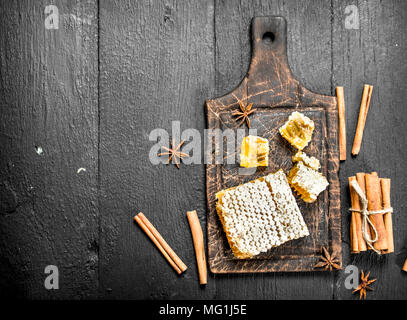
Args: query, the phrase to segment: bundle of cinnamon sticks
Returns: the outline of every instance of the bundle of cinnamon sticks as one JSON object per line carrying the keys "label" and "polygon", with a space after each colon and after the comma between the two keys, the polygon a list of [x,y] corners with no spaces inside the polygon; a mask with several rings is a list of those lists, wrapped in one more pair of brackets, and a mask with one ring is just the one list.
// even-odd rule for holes
{"label": "bundle of cinnamon sticks", "polygon": [[[392,211],[390,201],[390,188],[391,180],[386,178],[379,178],[376,171],[371,173],[358,173],[354,176],[348,178],[351,198],[351,208],[355,211],[352,211],[350,227],[351,249],[351,253],[357,253],[372,249],[378,253],[382,254],[386,254],[394,252],[394,246],[392,220]],[[367,218],[369,220],[364,224],[362,211],[363,202],[355,190],[352,186],[352,181],[356,181],[368,200],[367,210],[372,213],[383,210],[383,213],[373,214],[369,214]]]}

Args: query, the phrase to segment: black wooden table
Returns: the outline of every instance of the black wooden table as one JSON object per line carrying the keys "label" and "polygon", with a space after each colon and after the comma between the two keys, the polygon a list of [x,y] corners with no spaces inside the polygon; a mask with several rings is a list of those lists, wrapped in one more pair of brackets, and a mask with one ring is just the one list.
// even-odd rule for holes
{"label": "black wooden table", "polygon": [[[405,137],[407,117],[405,97],[407,93],[407,1],[397,1],[314,1],[115,1],[21,0],[17,1],[1,1],[0,8],[0,259],[0,296],[34,298],[238,299],[358,299],[344,284],[347,275],[344,271],[329,273],[280,273],[210,276],[206,288],[199,287],[191,236],[185,214],[187,210],[197,210],[204,229],[206,225],[205,165],[156,165],[149,161],[149,151],[155,142],[148,139],[152,130],[162,128],[170,132],[173,121],[180,121],[181,130],[194,128],[202,132],[205,127],[204,100],[230,92],[245,75],[250,59],[250,21],[253,16],[283,15],[288,21],[288,57],[294,76],[314,92],[333,95],[338,84],[345,87],[348,159],[340,166],[342,219],[343,266],[352,265],[370,272],[377,280],[368,299],[407,299],[407,274],[400,270],[407,255],[406,174],[407,141]],[[395,247],[395,254],[379,258],[370,253],[354,257],[349,251],[349,200],[347,177],[359,171],[378,171],[380,176],[391,178]],[[189,267],[184,275],[178,277],[132,219],[138,211],[143,211]],[[350,154],[364,82],[374,85],[373,95],[360,155],[353,158]],[[56,265],[59,271],[59,290],[47,290],[44,286],[46,265]],[[44,9],[55,4],[60,20],[55,21],[56,10]]]}

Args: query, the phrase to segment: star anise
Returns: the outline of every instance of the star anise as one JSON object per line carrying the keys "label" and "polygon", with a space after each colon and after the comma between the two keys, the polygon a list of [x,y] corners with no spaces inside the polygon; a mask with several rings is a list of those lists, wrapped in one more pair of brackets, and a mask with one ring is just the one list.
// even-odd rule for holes
{"label": "star anise", "polygon": [[246,121],[248,128],[250,128],[250,122],[249,115],[250,115],[256,111],[254,110],[252,110],[253,103],[251,103],[247,106],[244,106],[241,101],[239,101],[240,111],[238,110],[233,112],[232,115],[237,116],[236,120],[242,119],[243,120],[239,123],[239,127],[240,126]]}
{"label": "star anise", "polygon": [[331,270],[336,269],[338,270],[342,269],[339,263],[340,263],[338,259],[336,258],[335,251],[331,256],[325,247],[322,247],[323,254],[320,258],[321,261],[317,263],[314,267],[315,268],[323,268],[326,270],[333,271]]}
{"label": "star anise", "polygon": [[185,157],[189,157],[189,155],[180,151],[180,149],[182,146],[184,142],[185,141],[181,141],[179,145],[174,148],[174,140],[172,140],[171,144],[171,148],[170,148],[163,146],[162,147],[163,149],[167,151],[168,152],[159,153],[158,156],[170,155],[169,156],[168,162],[169,164],[173,158],[174,160],[174,162],[178,169],[179,169],[179,163],[177,159],[178,157],[180,160],[184,158]]}
{"label": "star anise", "polygon": [[365,277],[364,274],[363,269],[361,272],[361,281],[359,284],[359,286],[352,292],[354,293],[359,291],[360,294],[359,299],[362,299],[362,296],[365,300],[366,298],[366,294],[367,290],[369,290],[373,291],[374,290],[370,287],[369,286],[370,284],[376,281],[376,279],[369,280],[368,278],[370,274],[370,272],[369,271]]}

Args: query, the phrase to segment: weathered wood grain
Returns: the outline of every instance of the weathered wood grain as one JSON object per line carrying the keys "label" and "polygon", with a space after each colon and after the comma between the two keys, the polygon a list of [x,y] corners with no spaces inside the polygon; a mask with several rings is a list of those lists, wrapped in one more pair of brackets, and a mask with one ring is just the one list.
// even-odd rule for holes
{"label": "weathered wood grain", "polygon": [[[98,127],[97,80],[97,1],[84,2],[56,1],[60,16],[58,30],[46,30],[44,26],[46,1],[1,1],[0,6],[0,141],[1,148],[0,167],[0,273],[0,297],[41,298],[59,298],[72,299],[94,297],[98,287],[98,269],[97,148]],[[60,271],[59,290],[46,290],[44,286],[46,265],[56,265]],[[36,152],[40,146],[43,151],[42,155]],[[77,174],[79,167],[87,169]]]}
{"label": "weathered wood grain", "polygon": [[[405,63],[407,56],[406,50],[407,36],[404,31],[407,27],[407,3],[403,1],[358,1],[357,6],[360,20],[359,29],[345,29],[345,6],[356,4],[352,1],[334,1],[333,38],[333,75],[334,85],[343,85],[345,89],[348,151],[352,145],[357,123],[360,103],[364,84],[374,85],[372,98],[365,129],[360,154],[355,157],[349,157],[341,164],[340,179],[344,181],[357,172],[366,172],[377,171],[380,177],[391,178],[391,199],[394,210],[393,219],[395,246],[394,254],[377,257],[372,251],[352,256],[349,251],[349,209],[350,201],[347,182],[341,185],[343,223],[344,257],[344,265],[352,264],[363,270],[370,270],[372,278],[377,278],[374,291],[368,293],[368,299],[406,299],[407,295],[406,277],[401,270],[402,264],[407,254],[407,220],[404,212],[406,207],[405,192],[405,182],[407,178],[404,161],[407,157],[407,142],[404,137],[406,129],[407,115],[404,111],[405,101],[404,96],[407,90],[407,70]],[[340,285],[348,275],[343,273],[337,280],[339,297],[343,299],[355,299],[350,290]]]}
{"label": "weathered wood grain", "polygon": [[[186,211],[197,210],[204,231],[206,227],[205,174],[203,165],[181,165],[179,170],[175,165],[153,165],[149,159],[150,148],[158,141],[149,141],[149,133],[156,128],[165,129],[171,135],[173,121],[179,121],[181,130],[193,128],[202,132],[205,126],[204,101],[214,94],[214,59],[213,2],[197,1],[167,1],[133,2],[127,5],[121,1],[102,1],[100,11],[101,26],[100,35],[101,68],[100,91],[100,130],[101,134],[100,155],[101,196],[100,200],[101,222],[101,239],[100,284],[102,297],[156,299],[211,298],[215,287],[213,282],[203,291],[199,287],[193,244],[186,216]],[[181,277],[177,276],[132,219],[138,211],[142,211],[189,268]]]}

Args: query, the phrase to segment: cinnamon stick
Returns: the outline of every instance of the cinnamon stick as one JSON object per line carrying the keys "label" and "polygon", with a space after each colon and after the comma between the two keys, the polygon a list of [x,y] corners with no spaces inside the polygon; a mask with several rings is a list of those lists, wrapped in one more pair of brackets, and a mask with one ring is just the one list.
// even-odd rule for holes
{"label": "cinnamon stick", "polygon": [[[368,210],[373,211],[382,210],[381,201],[381,195],[380,182],[377,173],[373,172],[373,173],[365,175],[366,193],[367,198],[368,202]],[[374,214],[369,216],[376,230],[378,236],[377,240],[373,245],[375,249],[380,250],[387,250],[388,248],[386,231],[383,218],[383,214]]]}
{"label": "cinnamon stick", "polygon": [[406,259],[403,266],[402,270],[406,272],[407,272],[407,257]]}
{"label": "cinnamon stick", "polygon": [[358,250],[358,245],[356,233],[356,228],[354,220],[354,212],[351,213],[350,230],[350,241],[351,253],[357,253],[361,252]]}
{"label": "cinnamon stick", "polygon": [[337,96],[338,107],[339,121],[339,140],[340,160],[342,161],[346,160],[346,126],[345,109],[344,92],[343,87],[338,87],[336,88]]}
{"label": "cinnamon stick", "polygon": [[135,216],[134,219],[139,225],[147,235],[153,242],[157,247],[159,250],[163,255],[168,262],[174,269],[177,273],[177,274],[181,274],[182,272],[178,266],[175,263],[164,249],[151,232],[141,220],[139,217]]}
{"label": "cinnamon stick", "polygon": [[[356,226],[358,241],[359,251],[363,252],[371,248],[368,248],[364,239],[362,229],[362,217],[360,213],[356,213],[355,218],[356,222]],[[366,195],[365,180],[365,173],[356,173],[356,180],[364,194]],[[356,193],[356,197],[358,198],[358,202],[359,203],[355,204],[355,209],[361,209],[361,202],[358,195]],[[367,226],[366,231],[367,235],[370,237],[371,235],[369,226]]]}
{"label": "cinnamon stick", "polygon": [[[383,253],[390,253],[394,252],[394,241],[393,234],[392,217],[392,213],[390,212],[386,212],[383,217],[384,219],[384,223],[386,231],[387,239],[388,249],[383,251]],[[391,207],[390,191],[391,187],[391,180],[386,178],[382,178],[380,179],[382,199],[383,209],[390,209]]]}
{"label": "cinnamon stick", "polygon": [[[356,214],[358,213],[353,211],[351,213],[350,231],[351,245],[351,252],[354,253],[358,253],[360,252],[359,245],[359,241],[357,233]],[[353,181],[357,179],[353,176],[348,178],[350,192],[351,202],[351,208],[353,209],[360,210],[359,199],[351,184],[352,180]]]}
{"label": "cinnamon stick", "polygon": [[204,242],[202,229],[199,220],[196,210],[192,211],[188,211],[187,216],[191,231],[192,234],[195,251],[200,283],[202,285],[207,283],[207,270],[205,254]]}
{"label": "cinnamon stick", "polygon": [[365,84],[364,87],[360,108],[357,127],[356,131],[353,145],[352,149],[352,153],[353,155],[357,155],[359,153],[362,141],[363,133],[365,127],[366,119],[370,104],[372,94],[373,86]]}
{"label": "cinnamon stick", "polygon": [[[351,213],[350,226],[350,233],[349,231],[350,237],[350,244],[351,252],[353,253],[357,253],[361,252],[359,250],[358,239],[356,231],[356,220],[355,215],[356,217],[356,212],[352,211]],[[357,209],[355,203],[355,201],[359,202],[359,199],[356,199],[355,194],[356,193],[353,189],[351,183],[352,181],[357,179],[354,177],[349,177],[348,179],[349,185],[349,189],[352,209]]]}
{"label": "cinnamon stick", "polygon": [[157,230],[144,215],[141,211],[139,214],[134,217],[134,219],[140,226],[143,230],[149,237],[157,247],[177,273],[180,274],[185,271],[187,267],[167,243]]}

